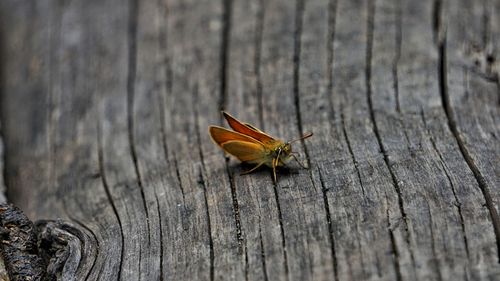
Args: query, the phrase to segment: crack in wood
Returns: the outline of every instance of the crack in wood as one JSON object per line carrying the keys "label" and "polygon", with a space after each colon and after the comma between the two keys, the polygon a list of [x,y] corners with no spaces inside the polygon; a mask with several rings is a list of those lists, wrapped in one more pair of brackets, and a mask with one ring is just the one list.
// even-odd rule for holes
{"label": "crack in wood", "polygon": [[[148,245],[151,245],[151,228],[149,220],[149,211],[147,207],[147,202],[145,196],[144,188],[139,167],[136,149],[134,128],[135,126],[134,117],[135,85],[137,62],[137,35],[138,13],[138,0],[130,0],[129,5],[129,42],[128,64],[127,85],[127,124],[128,130],[129,146],[137,181],[139,187],[145,215],[148,234]],[[141,267],[141,261],[140,261],[142,254],[139,257],[139,271]]]}
{"label": "crack in wood", "polygon": [[[295,23],[294,38],[293,61],[293,85],[294,101],[296,116],[297,124],[299,133],[302,137],[304,135],[303,128],[301,112],[299,93],[299,82],[300,66],[301,44],[302,29],[305,6],[304,0],[296,0]],[[301,139],[300,141],[305,153],[306,159],[309,168],[311,165],[311,163],[307,147],[305,144],[305,140]]]}
{"label": "crack in wood", "polygon": [[[232,3],[233,0],[222,0],[223,13],[222,18],[221,46],[220,51],[220,63],[221,61],[220,70],[220,77],[221,81],[220,88],[219,107],[219,111],[223,111],[226,106],[228,93],[227,92],[227,63],[229,55],[230,42],[229,38],[231,27]],[[221,124],[222,122],[222,115],[221,118]]]}
{"label": "crack in wood", "polygon": [[408,220],[404,205],[402,191],[394,171],[391,167],[387,152],[382,141],[376,120],[372,99],[371,80],[372,57],[373,41],[374,24],[375,8],[375,3],[369,0],[368,5],[367,30],[366,64],[365,65],[365,79],[367,95],[367,100],[370,119],[377,142],[381,153],[382,153],[385,164],[390,174],[396,193],[397,193],[399,209],[401,213],[405,225],[406,241],[407,245],[408,245],[413,268],[416,268],[415,260],[413,251],[411,247],[410,238],[410,231],[408,225]]}
{"label": "crack in wood", "polygon": [[259,214],[259,220],[258,229],[259,237],[261,252],[261,260],[263,271],[264,277],[264,281],[268,281],[269,280],[267,272],[266,263],[266,257],[265,250],[262,237],[261,224],[261,218]]}
{"label": "crack in wood", "polygon": [[262,89],[263,88],[262,84],[260,68],[261,66],[262,44],[263,36],[263,30],[265,11],[265,7],[264,0],[258,0],[258,11],[256,15],[255,40],[254,49],[255,49],[254,64],[254,73],[256,80],[256,90],[258,113],[259,127],[265,130],[265,126],[263,118],[263,111],[264,105]]}
{"label": "crack in wood", "polygon": [[174,151],[173,159],[175,172],[175,173],[178,183],[179,188],[181,192],[184,207],[185,209],[185,193],[182,181],[178,163],[177,157]]}
{"label": "crack in wood", "polygon": [[[487,1],[482,1],[483,5],[482,18],[482,25],[483,30],[482,35],[482,40],[483,48],[487,50],[486,52],[488,52],[489,47],[488,45],[491,41],[491,28],[490,21],[491,21],[489,13],[490,10],[493,10],[493,7],[488,7],[488,5],[490,1],[486,0]],[[486,68],[490,68],[488,64]],[[490,69],[488,69],[488,72],[490,72]]]}
{"label": "crack in wood", "polygon": [[365,190],[360,171],[358,166],[358,162],[355,157],[350,140],[347,133],[344,116],[344,114],[342,108],[340,114],[341,120],[343,133],[348,149],[350,155],[354,166],[356,171],[357,177],[362,191],[363,197],[363,199],[366,203],[368,199],[365,193]]}
{"label": "crack in wood", "polygon": [[[394,92],[395,96],[396,106],[396,112],[401,113],[401,108],[399,90],[398,67],[401,55],[402,35],[402,14],[401,1],[396,1],[397,11],[395,15],[396,19],[395,18],[396,25],[395,23],[396,30],[395,37],[396,47],[396,51],[392,65],[393,85]],[[408,139],[406,133],[406,129],[405,134]]]}
{"label": "crack in wood", "polygon": [[98,159],[99,169],[101,176],[102,185],[104,189],[107,198],[110,204],[118,222],[120,233],[120,242],[121,252],[120,256],[121,256],[119,263],[119,267],[117,279],[120,280],[122,271],[123,270],[124,252],[125,243],[123,227],[118,211],[110,191],[106,176],[106,172],[104,166],[104,158],[103,147],[102,134],[102,130],[100,122],[100,118],[98,116],[97,121],[97,135],[98,143],[97,147],[98,153]]}
{"label": "crack in wood", "polygon": [[234,177],[229,167],[229,161],[230,160],[226,159],[226,170],[228,177],[228,178],[230,185],[230,189],[232,200],[233,213],[235,221],[236,227],[236,238],[241,252],[242,250],[242,244],[243,240],[241,226],[240,211],[237,197],[236,188]]}
{"label": "crack in wood", "polygon": [[333,69],[335,54],[334,50],[335,32],[337,12],[337,0],[329,0],[328,5],[328,25],[327,44],[326,48],[327,52],[327,84],[326,88],[327,94],[327,98],[329,110],[329,120],[335,120],[335,113],[333,99],[333,83],[334,79],[333,74]]}
{"label": "crack in wood", "polygon": [[327,193],[328,190],[325,185],[321,171],[319,167],[317,167],[319,178],[321,185],[321,190],[322,190],[324,206],[328,225],[328,236],[330,244],[331,251],[332,265],[334,273],[334,280],[339,280],[338,269],[338,263],[336,255],[335,246],[335,242],[333,230],[333,226],[331,216],[330,206],[329,205]]}
{"label": "crack in wood", "polygon": [[[389,234],[392,252],[393,252],[393,257],[394,257],[393,261],[395,269],[396,279],[398,281],[402,281],[402,275],[400,263],[400,255],[393,230],[393,226],[391,224],[390,219],[389,208],[387,207],[386,209],[387,227]],[[385,194],[385,198],[386,206],[388,205],[388,201],[387,194]]]}
{"label": "crack in wood", "polygon": [[155,190],[155,196],[157,207],[158,218],[159,228],[160,251],[160,276],[161,280],[165,280],[165,277],[163,267],[163,253],[164,249],[163,242],[163,233],[162,218],[161,214],[159,200],[157,194]]}
{"label": "crack in wood", "polygon": [[273,188],[276,205],[277,209],[279,222],[281,238],[282,239],[283,257],[283,264],[285,271],[286,279],[290,281],[288,263],[288,259],[286,247],[285,232],[284,234],[283,220],[279,198],[277,188],[277,183],[273,183]]}
{"label": "crack in wood", "polygon": [[[204,200],[206,212],[207,222],[206,220],[207,225],[207,229],[209,236],[209,246],[210,266],[210,280],[213,281],[215,280],[215,267],[214,263],[215,261],[214,250],[213,239],[212,235],[211,222],[209,208],[207,194],[207,190],[205,180],[203,176],[203,165],[202,163],[202,167],[199,168],[199,176],[198,183],[200,184],[203,189],[204,196]],[[200,146],[200,150],[201,152],[201,148]]]}
{"label": "crack in wood", "polygon": [[249,279],[248,273],[249,269],[248,253],[247,240],[245,237],[244,242],[244,260],[245,264],[244,269],[245,280],[248,281]]}

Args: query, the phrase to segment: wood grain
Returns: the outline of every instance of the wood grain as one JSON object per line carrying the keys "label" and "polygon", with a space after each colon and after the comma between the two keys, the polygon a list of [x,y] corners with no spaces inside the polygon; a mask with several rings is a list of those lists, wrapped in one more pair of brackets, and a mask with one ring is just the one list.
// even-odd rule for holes
{"label": "wood grain", "polygon": [[[237,0],[79,1],[5,1],[0,2],[0,113],[3,154],[1,158],[7,201],[18,205],[36,223],[39,238],[49,242],[44,252],[63,254],[45,257],[49,276],[67,280],[496,280],[500,275],[500,141],[500,1],[396,0],[253,0]],[[278,171],[278,184],[273,184],[270,169],[262,168],[249,175],[239,175],[251,168],[225,156],[208,138],[208,125],[225,125],[220,109],[287,141],[311,131],[315,136],[292,146],[309,169],[303,169],[296,163]]]}

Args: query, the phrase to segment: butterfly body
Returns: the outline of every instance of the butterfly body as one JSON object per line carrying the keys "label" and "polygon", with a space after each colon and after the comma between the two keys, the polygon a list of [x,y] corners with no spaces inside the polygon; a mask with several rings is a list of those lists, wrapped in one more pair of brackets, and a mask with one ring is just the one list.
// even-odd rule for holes
{"label": "butterfly body", "polygon": [[[230,126],[234,131],[229,130],[225,128],[217,126],[209,126],[209,133],[215,143],[221,147],[225,152],[234,156],[243,162],[257,165],[244,174],[249,173],[261,166],[265,165],[273,169],[274,181],[276,181],[276,167],[284,166],[293,158],[298,161],[292,151],[291,143],[297,140],[288,142],[272,137],[253,126],[249,124],[241,122],[227,113],[223,112],[225,118]],[[306,138],[312,136],[312,134],[308,134],[298,140]]]}

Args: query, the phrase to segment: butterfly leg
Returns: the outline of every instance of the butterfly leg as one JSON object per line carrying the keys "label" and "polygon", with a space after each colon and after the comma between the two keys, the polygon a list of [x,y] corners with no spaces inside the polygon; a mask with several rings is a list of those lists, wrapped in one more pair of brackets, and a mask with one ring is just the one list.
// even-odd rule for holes
{"label": "butterfly leg", "polygon": [[245,175],[250,173],[254,171],[265,163],[266,162],[262,162],[258,164],[254,167],[247,171],[241,173],[240,175]]}
{"label": "butterfly leg", "polygon": [[291,155],[300,166],[305,169],[309,169],[310,168],[306,166],[301,163],[294,154],[291,154]]}
{"label": "butterfly leg", "polygon": [[274,158],[272,162],[273,176],[273,180],[275,184],[277,182],[276,169],[277,164],[278,160],[278,158]]}

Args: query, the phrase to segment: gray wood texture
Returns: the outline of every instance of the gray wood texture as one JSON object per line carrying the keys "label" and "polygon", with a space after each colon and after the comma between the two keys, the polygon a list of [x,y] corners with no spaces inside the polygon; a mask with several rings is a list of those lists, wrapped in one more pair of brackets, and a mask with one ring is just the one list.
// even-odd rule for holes
{"label": "gray wood texture", "polygon": [[[67,254],[50,259],[49,273],[62,280],[500,280],[500,0],[433,0],[242,0],[74,1],[49,0],[31,1],[5,0],[0,2],[0,53],[1,133],[5,146],[3,164],[7,199],[21,208],[36,223],[42,238],[59,237],[54,246]],[[208,139],[207,126],[223,124],[222,109],[282,139],[291,139],[311,131],[314,136],[293,146],[311,169],[302,169],[295,163],[280,171],[275,185],[268,168],[243,176],[239,175],[250,167],[228,158]]]}
{"label": "gray wood texture", "polygon": [[[6,203],[5,192],[6,192],[6,188],[3,175],[4,174],[0,175],[0,204]],[[0,255],[0,280],[3,280],[8,281],[9,279],[8,274],[6,270],[4,261],[3,256]],[[2,133],[1,132],[2,128],[1,127],[1,122],[0,125],[0,171],[4,171],[4,150],[3,141],[1,137]]]}

